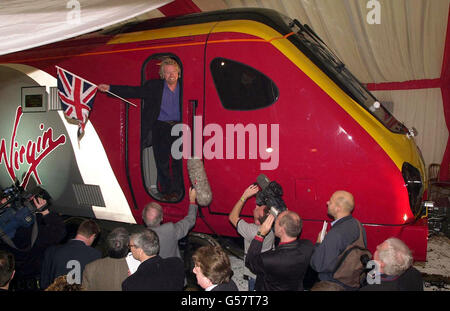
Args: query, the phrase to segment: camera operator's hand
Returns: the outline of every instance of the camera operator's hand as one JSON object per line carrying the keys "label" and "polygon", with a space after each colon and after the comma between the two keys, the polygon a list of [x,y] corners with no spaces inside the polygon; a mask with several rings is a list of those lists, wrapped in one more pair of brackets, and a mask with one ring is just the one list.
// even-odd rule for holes
{"label": "camera operator's hand", "polygon": [[48,215],[50,212],[48,209],[46,209],[41,212],[40,213],[44,216]]}
{"label": "camera operator's hand", "polygon": [[261,225],[259,228],[259,232],[263,235],[266,236],[270,231],[274,222],[275,218],[272,214],[269,214],[266,219]]}
{"label": "camera operator's hand", "polygon": [[[0,204],[2,207],[4,203],[5,205],[8,201],[8,198],[1,198],[0,200]],[[10,203],[6,205],[6,207],[10,207],[11,205],[11,203]]]}
{"label": "camera operator's hand", "polygon": [[45,216],[45,215],[49,214],[49,210],[48,209],[41,211],[41,207],[42,208],[47,205],[47,201],[45,199],[38,197],[33,197],[33,201],[36,207],[40,213]]}
{"label": "camera operator's hand", "polygon": [[259,191],[259,187],[256,185],[252,184],[245,190],[242,196],[243,199],[246,200],[254,195]]}
{"label": "camera operator's hand", "polygon": [[189,194],[190,204],[197,204],[196,201],[196,192],[195,188],[191,187],[189,189]]}

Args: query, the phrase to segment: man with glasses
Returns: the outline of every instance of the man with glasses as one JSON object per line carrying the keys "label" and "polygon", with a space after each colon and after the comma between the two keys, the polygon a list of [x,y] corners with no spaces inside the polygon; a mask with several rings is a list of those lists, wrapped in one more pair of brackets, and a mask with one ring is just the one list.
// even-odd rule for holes
{"label": "man with glasses", "polygon": [[131,251],[134,258],[141,262],[136,272],[129,276],[122,284],[122,291],[182,291],[184,286],[184,265],[182,260],[177,257],[162,258],[158,255],[159,249],[159,240],[158,235],[152,230],[147,228],[139,231],[131,235],[129,245]]}

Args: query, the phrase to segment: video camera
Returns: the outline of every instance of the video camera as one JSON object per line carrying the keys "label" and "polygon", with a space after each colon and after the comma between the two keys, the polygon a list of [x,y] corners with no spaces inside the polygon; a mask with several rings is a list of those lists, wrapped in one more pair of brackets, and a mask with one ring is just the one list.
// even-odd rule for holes
{"label": "video camera", "polygon": [[[26,192],[17,182],[9,187],[2,190],[0,195],[2,202],[6,199],[4,203],[0,205],[0,228],[10,239],[14,238],[16,231],[19,227],[28,227],[34,223],[34,219],[33,215],[37,212],[41,212],[48,208],[48,203],[51,198],[47,191],[38,186]],[[46,200],[47,204],[39,209],[33,202],[33,197],[40,197]]]}
{"label": "video camera", "polygon": [[256,194],[256,204],[260,206],[265,205],[266,207],[264,213],[265,214],[262,220],[262,222],[266,219],[268,214],[272,214],[275,218],[283,211],[288,210],[282,198],[283,192],[281,185],[275,181],[270,181],[266,175],[260,174],[257,179],[257,184],[262,190]]}

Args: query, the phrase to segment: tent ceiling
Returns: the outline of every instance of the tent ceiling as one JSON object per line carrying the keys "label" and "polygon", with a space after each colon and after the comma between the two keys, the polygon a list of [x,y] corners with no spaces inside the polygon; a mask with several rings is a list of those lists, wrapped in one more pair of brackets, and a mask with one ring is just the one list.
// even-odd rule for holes
{"label": "tent ceiling", "polygon": [[[450,0],[275,0],[131,0],[126,2],[119,0],[48,0],[44,1],[26,0],[10,0],[7,6],[0,6],[0,38],[3,43],[0,49],[0,55],[27,48],[61,40],[125,21],[160,17],[168,15],[185,14],[194,12],[247,7],[262,7],[276,10],[311,26],[327,44],[363,83],[397,82],[415,80],[438,79],[441,75]],[[369,24],[366,17],[372,12],[372,7],[367,8],[370,1],[377,1],[380,5],[380,24]],[[78,24],[69,23],[68,19],[76,17],[73,4],[79,2],[82,22]]]}
{"label": "tent ceiling", "polygon": [[57,0],[11,0],[4,4],[0,4],[0,39],[2,43],[0,47],[0,55],[6,54],[66,39],[97,30],[121,21],[129,19],[155,9],[168,3],[173,0],[131,0],[127,1],[119,0],[69,0],[65,1]]}
{"label": "tent ceiling", "polygon": [[450,0],[376,0],[380,5],[380,24],[368,24],[367,17],[373,7],[366,8],[370,0],[213,0],[191,0],[202,11],[242,7],[262,7],[276,10],[283,14],[296,19],[311,26],[314,30],[342,60],[361,81],[367,83],[396,82],[439,78],[441,75]]}
{"label": "tent ceiling", "polygon": [[[394,115],[409,126],[414,126],[420,131],[416,141],[424,154],[426,165],[434,162],[441,163],[445,168],[450,162],[450,142],[448,129],[450,125],[450,68],[450,36],[447,32],[450,0],[224,0],[175,0],[170,6],[180,8],[178,12],[174,11],[155,10],[150,14],[171,15],[181,15],[195,12],[247,7],[262,7],[276,10],[285,15],[310,25],[315,31],[340,58],[359,80],[367,84],[370,89],[384,90],[376,94],[380,101],[394,101]],[[374,3],[379,4],[380,23],[369,23],[367,17],[375,11]],[[441,174],[441,178],[448,178],[446,174]]]}

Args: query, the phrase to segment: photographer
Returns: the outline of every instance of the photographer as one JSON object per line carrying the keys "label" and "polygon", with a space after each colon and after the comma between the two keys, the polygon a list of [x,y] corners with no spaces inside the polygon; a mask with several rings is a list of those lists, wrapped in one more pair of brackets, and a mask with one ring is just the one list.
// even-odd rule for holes
{"label": "photographer", "polygon": [[[65,237],[66,233],[65,225],[62,218],[58,215],[44,208],[49,201],[39,196],[33,196],[25,203],[32,203],[36,209],[32,216],[33,222],[28,226],[21,226],[17,228],[14,235],[10,240],[3,232],[0,242],[0,249],[7,251],[13,254],[16,262],[15,275],[10,287],[14,290],[39,290],[39,278],[43,256],[47,247],[58,243]],[[2,205],[8,201],[7,198],[1,198]],[[9,205],[3,208],[13,208]]]}
{"label": "photographer", "polygon": [[[241,211],[246,201],[260,191],[257,185],[251,184],[244,192],[240,199],[236,203],[229,215],[229,219],[238,232],[244,239],[244,256],[246,256],[250,244],[258,230],[258,226],[261,225],[264,220],[266,207],[265,205],[256,205],[253,211],[253,215],[254,223],[249,223],[242,219],[240,216]],[[248,279],[248,290],[253,292],[256,279],[256,275],[250,271],[247,267],[244,267],[244,279]],[[262,248],[262,252],[270,250],[274,247],[274,242],[275,238],[273,232],[269,232],[263,242]]]}
{"label": "photographer", "polygon": [[[261,226],[259,226],[258,231],[250,245],[245,262],[246,266],[257,275],[255,287],[255,291],[292,291],[303,290],[303,280],[308,268],[313,249],[311,241],[298,239],[302,228],[302,221],[298,214],[292,211],[286,210],[275,216],[271,212]],[[280,238],[280,242],[275,249],[265,252],[261,252],[262,244],[271,229],[274,222],[275,235]]]}

